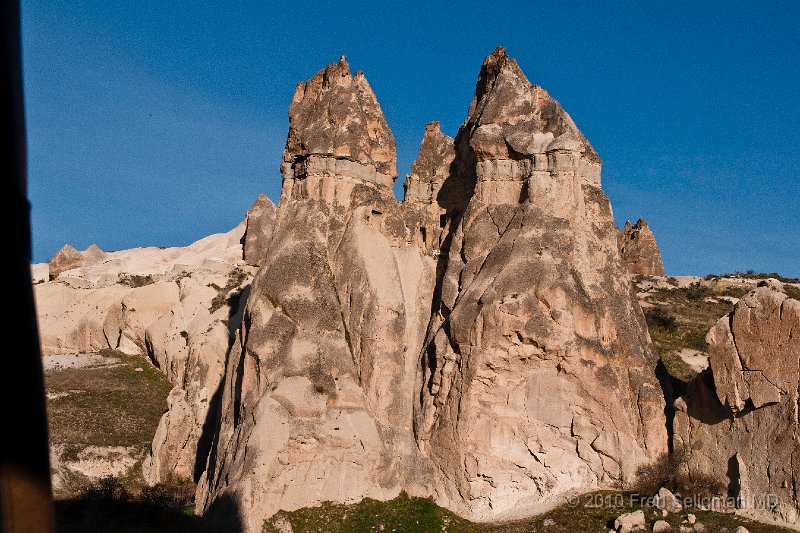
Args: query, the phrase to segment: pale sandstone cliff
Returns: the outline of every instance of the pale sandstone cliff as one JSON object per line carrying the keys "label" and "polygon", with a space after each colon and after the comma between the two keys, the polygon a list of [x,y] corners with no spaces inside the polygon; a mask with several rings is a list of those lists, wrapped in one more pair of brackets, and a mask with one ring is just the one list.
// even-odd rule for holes
{"label": "pale sandstone cliff", "polygon": [[652,231],[645,220],[639,219],[633,226],[629,221],[625,221],[624,231],[618,231],[618,246],[624,263],[631,274],[639,274],[649,276],[664,276],[664,269],[660,252]]}
{"label": "pale sandstone cliff", "polygon": [[192,479],[198,475],[197,457],[208,452],[201,441],[210,406],[222,376],[232,331],[238,328],[240,318],[239,307],[246,299],[246,288],[256,269],[242,263],[244,227],[243,223],[228,233],[209,236],[186,247],[166,248],[143,248],[104,253],[100,261],[83,261],[60,273],[54,281],[36,284],[34,289],[43,354],[92,352],[110,348],[133,354],[146,354],[166,375],[174,387],[168,399],[168,410],[163,417],[153,441],[152,452],[143,465],[144,477],[152,483],[173,475]]}

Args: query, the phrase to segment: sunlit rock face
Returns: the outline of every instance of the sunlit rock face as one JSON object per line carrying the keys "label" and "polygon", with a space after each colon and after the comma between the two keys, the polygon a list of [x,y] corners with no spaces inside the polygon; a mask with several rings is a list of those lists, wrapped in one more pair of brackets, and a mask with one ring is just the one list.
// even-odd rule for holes
{"label": "sunlit rock face", "polygon": [[739,300],[732,313],[720,319],[707,335],[710,368],[691,383],[685,396],[676,401],[675,444],[688,452],[690,471],[706,474],[728,485],[729,495],[738,499],[742,512],[761,519],[774,519],[794,525],[800,524],[798,485],[800,478],[800,434],[798,430],[798,392],[800,385],[800,302],[770,288],[764,287],[755,290]]}
{"label": "sunlit rock face", "polygon": [[600,188],[600,160],[564,110],[542,89],[529,83],[515,62],[498,48],[483,64],[469,115],[455,139],[455,161],[439,192],[474,190],[467,199],[449,204],[434,305],[422,366],[422,390],[415,418],[418,444],[434,466],[435,499],[464,515],[481,520],[527,514],[555,502],[567,490],[609,485],[630,479],[637,465],[666,450],[664,400],[654,372],[656,364],[640,310],[619,257],[609,201]]}
{"label": "sunlit rock face", "polygon": [[656,243],[655,237],[647,222],[640,218],[634,225],[627,220],[622,231],[618,232],[618,244],[621,256],[629,272],[635,275],[658,276],[664,276],[665,274],[660,251]]}
{"label": "sunlit rock face", "polygon": [[289,111],[290,127],[282,164],[283,190],[269,239],[227,361],[211,451],[197,492],[200,510],[213,515],[216,502],[234,500],[247,529],[258,532],[264,519],[277,512],[329,501],[353,502],[364,497],[389,498],[403,490],[428,497],[466,516],[482,520],[528,513],[556,501],[565,491],[611,485],[629,479],[638,464],[666,449],[664,403],[643,318],[619,255],[609,202],[600,188],[600,160],[559,103],[529,81],[501,48],[485,60],[467,120],[453,140],[429,123],[400,204],[391,193],[396,174],[394,141],[375,97],[362,73],[352,76],[345,60],[327,67],[298,87]]}

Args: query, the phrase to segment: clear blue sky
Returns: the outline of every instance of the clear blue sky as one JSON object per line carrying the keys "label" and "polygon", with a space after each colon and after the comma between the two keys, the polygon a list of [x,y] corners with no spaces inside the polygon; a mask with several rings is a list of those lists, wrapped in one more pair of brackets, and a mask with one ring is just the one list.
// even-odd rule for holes
{"label": "clear blue sky", "polygon": [[603,181],[618,223],[643,216],[655,231],[668,274],[693,274],[752,269],[800,276],[800,2],[544,2],[404,3],[375,0],[358,6],[320,2],[100,1],[23,0],[23,42],[35,261],[47,260],[66,241],[81,249],[96,241],[104,250],[146,245],[180,245],[235,226],[261,190],[277,201],[280,189],[279,163],[288,126],[287,109],[296,83],[346,53],[352,68],[365,71],[397,140],[400,180],[411,169],[426,122],[437,119],[452,136],[466,115],[482,58],[502,43],[533,82],[543,86],[565,107],[604,160]]}

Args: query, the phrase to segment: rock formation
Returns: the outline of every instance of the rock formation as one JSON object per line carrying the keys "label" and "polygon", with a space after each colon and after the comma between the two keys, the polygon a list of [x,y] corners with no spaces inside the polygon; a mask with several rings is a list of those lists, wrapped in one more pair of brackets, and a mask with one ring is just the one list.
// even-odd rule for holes
{"label": "rock formation", "polygon": [[662,393],[653,373],[657,361],[649,345],[643,319],[617,251],[609,201],[600,188],[600,161],[565,111],[543,89],[531,84],[502,48],[485,60],[467,119],[455,139],[456,159],[440,193],[475,189],[465,202],[456,202],[447,208],[447,233],[440,253],[440,271],[424,357],[420,408],[415,414],[418,444],[434,465],[434,493],[438,502],[476,520],[521,515],[555,502],[567,490],[613,484],[630,478],[638,464],[666,448]]}
{"label": "rock formation", "polygon": [[272,231],[274,224],[276,213],[276,207],[266,195],[262,193],[258,198],[246,215],[246,227],[243,239],[243,255],[244,259],[248,265],[260,266],[264,259],[265,254],[272,236]]}
{"label": "rock formation", "polygon": [[368,496],[387,499],[402,490],[435,497],[438,502],[470,518],[485,519],[521,514],[552,503],[566,491],[609,485],[629,479],[637,464],[666,449],[664,406],[643,318],[618,253],[609,203],[600,188],[600,160],[564,110],[544,90],[529,83],[513,60],[500,48],[484,62],[468,118],[454,141],[430,123],[406,185],[406,201],[398,205],[390,191],[396,172],[393,139],[373,93],[362,74],[352,76],[344,59],[323,69],[296,90],[289,112],[290,127],[282,164],[283,186],[272,234],[227,362],[217,429],[205,473],[198,486],[198,507],[213,514],[214,503],[228,497],[236,502],[249,530],[259,530],[264,519],[280,509],[294,509],[328,500],[350,502]]}
{"label": "rock formation", "polygon": [[630,221],[625,221],[624,231],[618,231],[618,244],[621,256],[630,273],[651,276],[665,276],[664,269],[659,248],[656,243],[655,238],[646,221],[640,218],[635,224],[631,225]]}
{"label": "rock formation", "polygon": [[198,505],[207,512],[215,502],[228,496],[237,502],[249,530],[260,530],[263,520],[280,509],[293,509],[326,501],[357,501],[364,497],[390,498],[404,489],[423,494],[430,479],[413,437],[413,407],[418,364],[435,279],[435,263],[415,242],[418,238],[392,192],[395,169],[394,141],[372,91],[362,74],[351,75],[345,60],[321,70],[305,84],[299,84],[289,111],[290,131],[283,159],[283,190],[269,247],[253,284],[241,329],[228,358],[218,428],[205,476],[198,487]]}
{"label": "rock formation", "polygon": [[231,332],[238,328],[248,284],[257,269],[244,265],[242,241],[245,227],[242,223],[229,233],[209,236],[186,247],[174,248],[144,248],[105,253],[101,262],[91,260],[99,255],[90,249],[80,253],[82,261],[70,265],[70,271],[54,281],[36,284],[35,293],[42,348],[45,355],[97,351],[111,348],[131,354],[145,354],[163,371],[174,386],[168,398],[168,410],[162,418],[153,442],[151,453],[142,467],[147,482],[157,482],[172,474],[190,479],[199,476],[197,458],[207,455],[208,437],[203,442],[203,430],[223,373]]}
{"label": "rock formation", "polygon": [[80,252],[70,245],[66,244],[52,257],[49,263],[49,279],[54,280],[63,272],[82,267],[99,263],[104,259],[105,253],[95,244],[90,245],[86,250]]}
{"label": "rock formation", "polygon": [[764,286],[755,290],[739,300],[731,314],[720,319],[707,336],[710,367],[690,384],[686,395],[676,401],[675,444],[689,451],[689,470],[709,475],[728,484],[729,495],[738,498],[743,511],[757,518],[772,518],[796,525],[800,524],[798,485],[800,478],[800,434],[798,430],[798,392],[800,384],[800,302]]}

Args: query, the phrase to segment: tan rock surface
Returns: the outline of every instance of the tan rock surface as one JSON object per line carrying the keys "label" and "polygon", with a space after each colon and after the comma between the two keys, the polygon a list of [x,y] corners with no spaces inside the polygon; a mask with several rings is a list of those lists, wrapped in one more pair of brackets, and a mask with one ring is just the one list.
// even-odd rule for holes
{"label": "tan rock surface", "polygon": [[276,213],[276,207],[268,197],[262,193],[247,213],[246,218],[246,226],[243,244],[243,257],[248,265],[260,266],[264,259],[264,255],[271,239]]}
{"label": "tan rock surface", "polygon": [[69,244],[65,244],[51,259],[49,263],[49,275],[50,279],[56,279],[61,272],[85,265],[84,256],[77,250]]}
{"label": "tan rock surface", "polygon": [[455,140],[457,158],[449,178],[455,191],[474,183],[474,193],[465,207],[452,204],[447,210],[448,230],[440,253],[439,268],[445,271],[440,280],[423,365],[421,405],[415,417],[418,442],[434,463],[434,493],[437,501],[463,515],[480,520],[521,516],[552,505],[571,489],[607,486],[630,479],[638,464],[667,449],[662,391],[653,374],[657,359],[651,349],[643,318],[617,249],[609,201],[600,189],[600,159],[568,116],[544,90],[529,83],[515,62],[500,48],[485,60],[468,117]]}
{"label": "tan rock surface", "polygon": [[[352,77],[343,62],[329,66],[299,88],[290,110],[290,130],[282,170],[285,184],[266,258],[253,283],[244,318],[228,361],[222,397],[219,432],[215,436],[208,468],[198,488],[199,507],[209,512],[220,498],[231,497],[237,504],[249,530],[259,531],[264,520],[280,509],[294,509],[327,501],[355,502],[365,497],[392,498],[403,488],[420,494],[429,477],[413,437],[413,409],[417,364],[429,311],[435,271],[434,259],[421,251],[390,188],[394,175],[394,142],[363,74]],[[321,166],[308,164],[318,155]]]}
{"label": "tan rock surface", "polygon": [[761,518],[776,519],[795,526],[800,525],[800,504],[796,484],[800,476],[800,440],[797,415],[800,360],[800,302],[767,287],[757,289],[740,299],[731,315],[721,318],[707,336],[710,368],[691,383],[685,396],[676,401],[675,442],[690,451],[690,468],[711,475],[727,484],[730,495],[742,499],[742,513]]}
{"label": "tan rock surface", "polygon": [[620,253],[627,268],[631,274],[639,274],[649,276],[664,276],[664,269],[660,252],[652,231],[645,220],[640,219],[633,225],[627,220],[623,231],[618,233],[618,242]]}
{"label": "tan rock surface", "polygon": [[[39,327],[46,367],[52,357],[54,365],[82,364],[89,356],[51,355],[92,352],[110,348],[133,354],[146,354],[167,376],[174,386],[168,400],[168,410],[163,416],[153,442],[151,454],[144,460],[143,471],[147,482],[156,483],[171,475],[195,479],[205,465],[209,442],[207,423],[209,409],[219,400],[218,391],[232,332],[238,328],[247,289],[256,269],[242,265],[242,244],[244,223],[229,233],[210,236],[183,248],[143,248],[103,254],[102,262],[73,269],[53,281],[37,284],[35,290]],[[88,255],[97,254],[90,249]]]}

